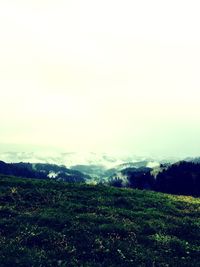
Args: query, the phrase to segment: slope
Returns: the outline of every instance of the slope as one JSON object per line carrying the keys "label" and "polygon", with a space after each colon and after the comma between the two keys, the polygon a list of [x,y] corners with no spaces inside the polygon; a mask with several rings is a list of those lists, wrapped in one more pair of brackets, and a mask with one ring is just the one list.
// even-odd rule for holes
{"label": "slope", "polygon": [[148,191],[125,189],[120,189],[99,185],[95,186],[82,184],[70,184],[45,180],[23,179],[6,176],[0,176],[0,266],[27,266],[49,266],[65,266],[69,267],[74,266],[94,267],[107,266],[111,267],[124,266],[157,266],[161,267],[172,266],[200,266],[200,198],[170,195]]}

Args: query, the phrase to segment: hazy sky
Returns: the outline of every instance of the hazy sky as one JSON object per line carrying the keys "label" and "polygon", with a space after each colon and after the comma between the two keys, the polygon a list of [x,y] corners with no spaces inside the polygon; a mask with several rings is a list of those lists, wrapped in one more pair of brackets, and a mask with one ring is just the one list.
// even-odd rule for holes
{"label": "hazy sky", "polygon": [[86,150],[91,151],[114,151],[136,153],[144,153],[176,156],[177,155],[200,155],[200,15],[200,5],[199,1],[170,0],[166,1],[105,0],[7,0],[0,3],[0,143],[7,143],[48,145],[62,147],[70,151]]}

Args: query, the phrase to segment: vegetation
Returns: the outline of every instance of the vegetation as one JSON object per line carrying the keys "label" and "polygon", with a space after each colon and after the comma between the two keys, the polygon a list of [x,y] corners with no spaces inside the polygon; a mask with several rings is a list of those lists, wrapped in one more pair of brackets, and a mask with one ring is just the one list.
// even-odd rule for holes
{"label": "vegetation", "polygon": [[0,180],[0,266],[22,266],[75,267],[79,266],[86,267],[149,266],[156,267],[185,267],[200,267],[200,199],[191,197],[170,195],[148,191],[115,188],[101,185],[95,186],[77,183],[67,183],[45,180],[23,179],[1,175]]}
{"label": "vegetation", "polygon": [[196,196],[200,197],[200,164],[198,163],[188,162],[182,161],[174,164],[166,165],[162,165],[158,168],[153,169],[149,168],[142,167],[138,168],[127,168],[121,171],[116,175],[112,176],[109,181],[110,185],[118,187],[127,187],[141,189],[150,189],[155,191],[173,194],[182,195],[189,195]]}
{"label": "vegetation", "polygon": [[161,192],[176,194],[191,195],[196,196],[200,196],[200,164],[198,163],[186,162],[182,161],[175,164],[170,165],[168,168],[164,169],[160,172],[158,174],[156,182],[156,189]]}
{"label": "vegetation", "polygon": [[[101,183],[117,187],[126,187],[140,189],[147,189],[165,193],[181,195],[191,195],[196,197],[200,197],[200,163],[186,162],[187,161],[178,162],[174,164],[162,164],[158,167],[153,168],[142,166],[142,164],[146,164],[146,162],[131,163],[120,165],[120,170],[114,169],[106,170],[103,166],[93,165],[76,165],[71,169],[53,164],[39,163],[35,164],[29,163],[6,163],[0,160],[0,174],[32,178],[37,179],[53,179],[58,181],[62,181],[75,183],[83,182],[92,184],[97,183]],[[126,167],[130,165],[133,167]]]}
{"label": "vegetation", "polygon": [[21,163],[6,163],[2,161],[0,161],[0,173],[6,175],[18,176],[27,178],[41,179],[45,179],[54,178],[54,179],[59,181],[74,182],[83,182],[90,178],[88,175],[84,175],[84,174],[76,170],[72,170],[67,168],[64,166],[60,166],[53,164],[49,164],[38,163],[36,164],[19,162]]}

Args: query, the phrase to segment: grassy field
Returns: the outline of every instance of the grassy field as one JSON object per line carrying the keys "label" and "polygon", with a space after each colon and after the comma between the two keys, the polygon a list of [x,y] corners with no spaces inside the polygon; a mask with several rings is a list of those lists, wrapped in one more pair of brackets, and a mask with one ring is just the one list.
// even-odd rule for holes
{"label": "grassy field", "polygon": [[0,266],[36,266],[89,267],[141,266],[164,267],[170,266],[184,267],[200,266],[200,199],[183,196],[176,196],[153,192],[127,189],[120,189],[98,185],[94,186],[79,184],[71,184],[42,180],[20,179],[12,177],[0,176]]}

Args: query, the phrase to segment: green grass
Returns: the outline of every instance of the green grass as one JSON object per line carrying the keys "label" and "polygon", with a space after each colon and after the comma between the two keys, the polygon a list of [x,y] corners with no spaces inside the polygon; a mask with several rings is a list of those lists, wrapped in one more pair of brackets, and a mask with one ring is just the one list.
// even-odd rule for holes
{"label": "green grass", "polygon": [[153,192],[127,189],[120,189],[98,185],[69,184],[42,180],[43,181],[0,176],[0,266],[35,266],[90,267],[140,266],[165,267],[200,266],[200,199],[183,196],[176,196]]}

